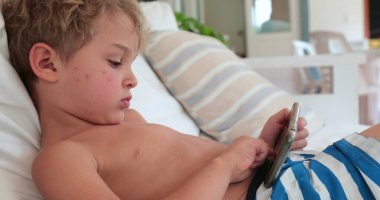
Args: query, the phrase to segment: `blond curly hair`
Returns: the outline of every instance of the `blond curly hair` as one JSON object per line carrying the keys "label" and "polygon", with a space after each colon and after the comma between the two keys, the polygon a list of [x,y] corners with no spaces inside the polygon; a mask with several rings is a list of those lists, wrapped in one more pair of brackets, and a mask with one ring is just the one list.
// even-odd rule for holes
{"label": "blond curly hair", "polygon": [[139,48],[140,50],[144,36],[144,21],[137,0],[5,0],[2,8],[8,40],[11,63],[16,70],[23,81],[27,88],[36,77],[31,69],[29,62],[29,52],[33,45],[38,42],[42,42],[47,44],[54,48],[63,59],[67,59],[87,42],[92,38],[92,27],[95,19],[108,11],[120,10],[129,16],[134,23],[140,39]]}

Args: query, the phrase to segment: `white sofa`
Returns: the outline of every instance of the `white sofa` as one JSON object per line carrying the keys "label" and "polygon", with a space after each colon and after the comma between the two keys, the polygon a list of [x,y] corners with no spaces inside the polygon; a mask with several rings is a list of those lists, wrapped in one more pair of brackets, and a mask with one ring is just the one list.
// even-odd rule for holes
{"label": "white sofa", "polygon": [[[244,59],[248,64],[258,71],[270,69],[289,69],[295,67],[324,66],[331,66],[333,69],[333,93],[321,94],[297,94],[295,95],[298,100],[313,108],[313,109],[322,120],[328,123],[344,123],[357,124],[359,123],[358,90],[358,66],[365,62],[365,55],[357,53],[353,54],[331,55],[318,55],[303,57],[283,56],[285,57],[253,58]],[[287,87],[283,84],[292,84],[293,80],[288,80],[288,83],[285,82],[289,76],[284,78],[282,74],[277,74],[273,73],[272,77],[268,77],[274,82],[283,87]],[[334,115],[331,115],[331,111],[334,111]]]}
{"label": "white sofa", "polygon": [[[32,161],[39,150],[39,136],[40,130],[37,113],[25,89],[17,75],[8,62],[9,58],[3,20],[1,15],[0,20],[0,137],[0,189],[9,188],[4,192],[0,192],[0,199],[15,199],[36,200],[42,198],[33,183],[30,171]],[[318,96],[296,96],[300,101],[314,109],[317,116],[321,116],[319,120],[327,123],[318,123],[318,120],[311,122],[310,126],[317,122],[319,128],[314,131],[310,138],[311,148],[319,149],[338,138],[355,131],[361,131],[364,127],[357,125],[357,98],[355,80],[356,82],[356,67],[362,60],[361,55],[348,55],[346,56],[319,56],[308,58],[285,57],[262,59],[247,59],[246,61],[255,67],[289,67],[303,65],[331,65],[335,66],[334,81],[335,87],[334,94]],[[187,114],[177,100],[173,98],[147,63],[143,56],[139,56],[133,64],[136,75],[139,81],[139,86],[133,92],[134,100],[131,106],[139,111],[150,122],[163,124],[186,134],[199,135],[200,130],[196,124]],[[155,2],[153,3],[141,3],[143,10],[152,29],[177,29],[173,14],[168,4]],[[346,122],[346,125],[339,125],[329,126],[330,122]],[[2,196],[9,192],[9,197]]]}

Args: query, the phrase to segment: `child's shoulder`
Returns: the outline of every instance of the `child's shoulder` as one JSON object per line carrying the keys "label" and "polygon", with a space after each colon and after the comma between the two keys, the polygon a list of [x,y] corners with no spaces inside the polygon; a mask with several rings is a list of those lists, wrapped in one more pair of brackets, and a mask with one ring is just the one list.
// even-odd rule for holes
{"label": "child's shoulder", "polygon": [[37,167],[41,165],[50,165],[54,163],[76,162],[79,157],[81,162],[92,159],[93,156],[91,152],[82,143],[68,140],[64,140],[54,144],[53,144],[43,148],[36,157],[33,163],[33,167],[35,166]]}
{"label": "child's shoulder", "polygon": [[37,182],[47,180],[45,179],[53,174],[59,178],[63,179],[66,176],[87,171],[96,171],[97,164],[93,155],[83,144],[76,142],[65,140],[55,144],[44,147],[36,157],[33,162],[32,171],[33,179],[37,181]]}

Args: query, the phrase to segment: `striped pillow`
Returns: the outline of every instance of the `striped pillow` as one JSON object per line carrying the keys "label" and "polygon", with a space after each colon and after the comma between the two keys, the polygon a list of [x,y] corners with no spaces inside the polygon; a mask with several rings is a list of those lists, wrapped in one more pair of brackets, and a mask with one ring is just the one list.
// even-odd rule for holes
{"label": "striped pillow", "polygon": [[144,53],[151,66],[156,72],[170,92],[183,106],[188,113],[194,120],[203,132],[221,142],[228,143],[240,135],[251,135],[257,138],[263,125],[270,116],[284,107],[290,107],[294,101],[294,98],[275,86],[251,69],[238,57],[221,43],[213,38],[198,35],[193,33],[182,31],[157,31],[150,34],[148,45],[144,51]]}

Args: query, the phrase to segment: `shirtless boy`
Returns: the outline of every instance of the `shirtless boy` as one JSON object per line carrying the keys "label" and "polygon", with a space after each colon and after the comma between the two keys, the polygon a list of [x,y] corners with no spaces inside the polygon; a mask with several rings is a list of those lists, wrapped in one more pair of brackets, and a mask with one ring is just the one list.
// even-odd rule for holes
{"label": "shirtless boy", "polygon": [[[2,10],[5,20],[12,63],[27,87],[39,114],[42,132],[40,153],[34,162],[32,172],[35,183],[46,199],[102,199],[106,200],[119,199],[204,199],[211,200],[232,199],[245,199],[248,187],[255,173],[256,167],[262,164],[271,150],[283,123],[288,118],[288,110],[284,109],[270,118],[264,127],[259,140],[249,137],[241,137],[228,146],[217,142],[180,134],[174,130],[155,124],[149,124],[134,110],[128,108],[132,97],[130,91],[138,84],[132,72],[131,64],[141,48],[144,30],[142,16],[136,2],[132,0],[93,0],[89,1],[73,0],[11,0],[4,5]],[[300,149],[306,146],[306,120],[300,119],[298,135],[292,149]],[[367,134],[379,137],[372,132]]]}

